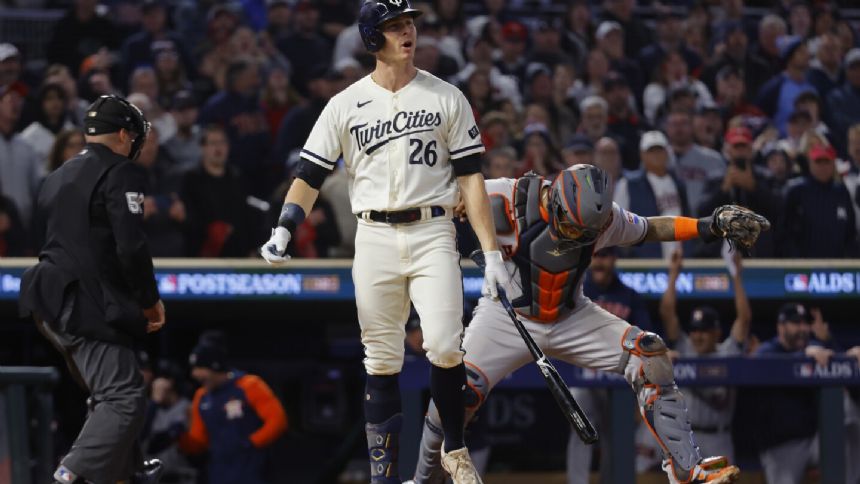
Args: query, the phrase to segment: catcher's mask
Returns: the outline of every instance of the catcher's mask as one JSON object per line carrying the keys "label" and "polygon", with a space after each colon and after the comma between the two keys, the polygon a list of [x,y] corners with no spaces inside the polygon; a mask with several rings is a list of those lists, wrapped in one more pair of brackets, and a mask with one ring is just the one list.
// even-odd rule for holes
{"label": "catcher's mask", "polygon": [[549,226],[551,238],[557,245],[558,252],[564,253],[595,243],[600,234],[609,222],[612,214],[612,194],[608,175],[601,169],[593,165],[577,164],[561,172],[551,186],[548,205],[550,222]]}
{"label": "catcher's mask", "polygon": [[137,135],[132,142],[127,158],[134,160],[138,157],[150,130],[150,124],[145,118],[142,112],[135,105],[120,97],[113,95],[102,95],[88,107],[84,122],[86,135],[97,135],[111,133],[124,129]]}

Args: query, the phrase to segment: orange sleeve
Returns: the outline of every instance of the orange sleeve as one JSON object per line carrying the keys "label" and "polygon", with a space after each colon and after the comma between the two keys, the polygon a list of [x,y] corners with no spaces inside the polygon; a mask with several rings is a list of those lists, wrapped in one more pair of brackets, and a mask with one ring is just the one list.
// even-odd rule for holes
{"label": "orange sleeve", "polygon": [[260,448],[271,444],[287,430],[287,417],[281,404],[268,385],[260,377],[253,375],[246,375],[237,380],[237,384],[244,392],[249,403],[263,422],[263,425],[250,436],[250,440],[255,447]]}
{"label": "orange sleeve", "polygon": [[205,389],[201,388],[195,392],[192,404],[190,408],[190,421],[189,430],[180,435],[179,446],[182,451],[187,454],[199,454],[205,451],[208,446],[208,433],[199,411],[200,400],[205,393]]}
{"label": "orange sleeve", "polygon": [[699,238],[700,236],[698,229],[698,219],[691,218],[687,217],[677,216],[674,221],[674,240],[680,241],[684,241]]}

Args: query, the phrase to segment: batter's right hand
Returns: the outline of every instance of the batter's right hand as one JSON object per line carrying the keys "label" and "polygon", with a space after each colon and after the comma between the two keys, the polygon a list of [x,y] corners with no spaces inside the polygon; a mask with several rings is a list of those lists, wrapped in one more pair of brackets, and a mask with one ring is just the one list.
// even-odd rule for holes
{"label": "batter's right hand", "polygon": [[291,237],[290,232],[285,228],[280,226],[273,229],[270,239],[259,249],[262,256],[269,264],[278,265],[285,263],[290,257],[286,253],[286,249]]}
{"label": "batter's right hand", "polygon": [[492,251],[484,252],[484,259],[485,263],[484,274],[484,280],[482,290],[482,295],[493,300],[498,300],[498,287],[500,286],[510,298],[512,291],[511,278],[505,266],[501,252],[497,251]]}

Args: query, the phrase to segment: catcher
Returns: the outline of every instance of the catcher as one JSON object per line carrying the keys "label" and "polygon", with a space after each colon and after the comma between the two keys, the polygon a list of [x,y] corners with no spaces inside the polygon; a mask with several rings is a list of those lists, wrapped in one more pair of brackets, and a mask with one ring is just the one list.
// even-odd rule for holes
{"label": "catcher", "polygon": [[[486,180],[499,246],[503,248],[509,272],[513,275],[513,292],[508,297],[528,330],[547,355],[580,366],[623,374],[636,394],[643,420],[659,443],[664,455],[662,467],[671,483],[726,483],[735,481],[740,471],[724,457],[701,457],[688,420],[684,398],[676,386],[665,342],[655,333],[644,331],[605,311],[582,294],[582,279],[594,252],[604,247],[662,241],[681,241],[698,238],[711,242],[726,238],[735,250],[748,250],[770,224],[765,218],[739,206],[728,205],[717,208],[711,216],[698,219],[666,216],[644,218],[624,210],[613,203],[609,176],[597,166],[578,164],[563,172],[552,182],[531,173],[519,179]],[[482,296],[465,335],[467,379],[467,422],[497,382],[533,359],[500,302]],[[424,425],[415,483],[442,483],[445,477],[439,465],[439,450],[443,442],[438,414],[432,401]]]}

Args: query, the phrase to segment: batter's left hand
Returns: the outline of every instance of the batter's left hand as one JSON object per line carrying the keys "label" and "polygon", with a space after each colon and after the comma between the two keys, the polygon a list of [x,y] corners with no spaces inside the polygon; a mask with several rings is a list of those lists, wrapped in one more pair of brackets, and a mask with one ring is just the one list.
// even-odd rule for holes
{"label": "batter's left hand", "polygon": [[484,253],[485,264],[484,275],[484,280],[481,294],[494,300],[498,300],[498,291],[497,287],[501,286],[507,296],[512,292],[511,278],[505,266],[501,252],[497,250],[495,251],[489,251]]}

